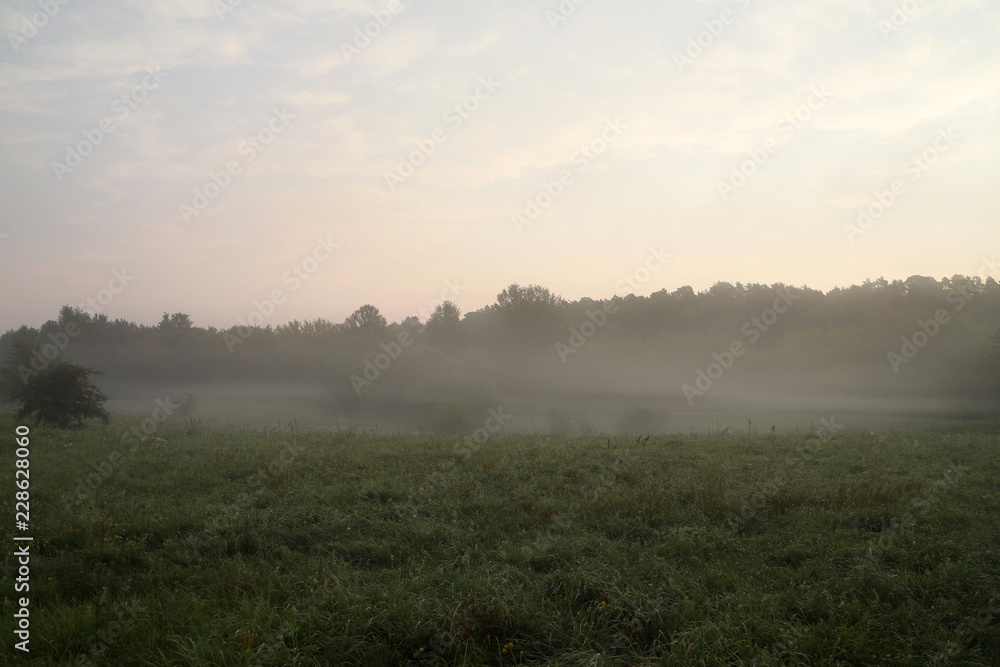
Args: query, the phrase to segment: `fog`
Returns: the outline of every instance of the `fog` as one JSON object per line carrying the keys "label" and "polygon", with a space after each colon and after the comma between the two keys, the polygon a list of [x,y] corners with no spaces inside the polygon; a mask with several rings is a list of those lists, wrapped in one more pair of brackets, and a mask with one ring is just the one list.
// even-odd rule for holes
{"label": "fog", "polygon": [[225,330],[198,327],[185,313],[166,314],[156,327],[100,317],[67,306],[38,329],[23,327],[0,338],[10,368],[41,371],[54,353],[101,372],[96,378],[118,414],[142,413],[153,400],[172,405],[188,395],[188,405],[172,417],[224,422],[282,423],[292,420],[310,426],[467,434],[484,428],[491,432],[577,433],[816,430],[823,420],[849,429],[940,420],[996,419],[998,403],[997,331],[1000,327],[1000,288],[995,281],[957,276],[940,280],[916,276],[903,280],[880,280],[824,293],[804,287],[718,284],[699,294],[686,287],[650,295],[570,302],[542,287],[511,285],[490,305],[464,315],[452,301],[443,301],[424,322],[415,316],[392,324],[372,304],[363,305],[339,324],[323,319],[265,327],[235,326]]}

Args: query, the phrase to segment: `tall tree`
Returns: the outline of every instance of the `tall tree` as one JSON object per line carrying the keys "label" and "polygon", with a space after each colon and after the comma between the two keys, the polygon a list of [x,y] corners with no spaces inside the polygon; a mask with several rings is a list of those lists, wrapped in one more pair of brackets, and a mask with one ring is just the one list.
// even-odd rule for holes
{"label": "tall tree", "polygon": [[452,301],[448,300],[437,306],[427,322],[427,332],[432,344],[439,348],[452,346],[458,342],[461,333],[460,322],[461,311]]}
{"label": "tall tree", "polygon": [[511,285],[498,295],[496,305],[498,310],[504,313],[514,313],[535,314],[553,310],[566,303],[560,296],[554,294],[548,289],[538,285],[531,285],[523,287],[515,283]]}
{"label": "tall tree", "polygon": [[351,331],[368,335],[381,333],[387,326],[387,320],[374,305],[365,304],[352,313],[344,322],[346,328]]}
{"label": "tall tree", "polygon": [[161,331],[189,330],[193,327],[193,323],[189,315],[179,312],[169,315],[165,311],[158,326]]}

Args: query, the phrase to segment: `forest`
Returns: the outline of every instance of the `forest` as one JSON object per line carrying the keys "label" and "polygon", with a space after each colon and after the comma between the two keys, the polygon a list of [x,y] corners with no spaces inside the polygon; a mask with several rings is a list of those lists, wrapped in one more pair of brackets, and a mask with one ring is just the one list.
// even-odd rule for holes
{"label": "forest", "polygon": [[180,387],[197,395],[206,384],[298,389],[343,415],[382,414],[404,418],[432,412],[440,430],[462,430],[467,414],[514,399],[564,408],[608,401],[673,412],[711,406],[713,401],[750,401],[770,397],[779,402],[851,398],[862,401],[933,399],[943,401],[948,413],[960,417],[989,417],[997,413],[1000,346],[1000,287],[993,278],[958,276],[940,279],[920,276],[890,281],[883,278],[824,292],[805,287],[720,282],[700,293],[687,286],[648,295],[568,301],[541,286],[511,284],[488,306],[465,314],[451,301],[440,302],[425,322],[414,316],[390,324],[374,305],[364,304],[340,323],[323,317],[273,326],[242,322],[224,330],[199,326],[185,313],[164,314],[158,325],[137,323],[67,306],[37,329],[26,325],[0,336],[0,350],[9,380],[26,382],[58,357],[101,372],[97,382],[111,398],[127,398],[136,386]]}

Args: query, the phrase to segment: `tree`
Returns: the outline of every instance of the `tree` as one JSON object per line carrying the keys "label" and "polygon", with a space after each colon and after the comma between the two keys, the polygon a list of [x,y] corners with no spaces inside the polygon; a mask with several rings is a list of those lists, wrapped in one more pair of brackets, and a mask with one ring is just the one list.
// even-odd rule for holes
{"label": "tree", "polygon": [[381,333],[387,327],[387,321],[385,317],[381,315],[378,309],[374,305],[366,304],[359,308],[346,319],[344,323],[345,327],[351,331],[369,335]]}
{"label": "tree", "polygon": [[46,424],[60,428],[78,427],[83,425],[84,420],[96,418],[107,424],[110,420],[110,415],[104,407],[108,397],[91,382],[90,376],[101,373],[66,361],[60,360],[23,385],[19,396],[14,397],[18,406],[17,419],[33,417],[36,423]]}
{"label": "tree", "polygon": [[[57,322],[58,328],[64,330],[73,323],[78,327],[82,328],[91,323],[92,319],[90,315],[80,308],[74,308],[68,305],[63,305],[60,310]],[[107,316],[103,315],[103,321],[107,322]]]}
{"label": "tree", "polygon": [[526,313],[530,315],[542,312],[550,312],[565,304],[564,300],[559,296],[552,293],[546,288],[536,285],[522,287],[516,283],[511,285],[498,295],[496,306],[500,312],[509,313]]}
{"label": "tree", "polygon": [[193,323],[189,315],[180,312],[169,315],[165,311],[158,327],[162,331],[179,331],[192,329]]}
{"label": "tree", "polygon": [[502,325],[497,339],[503,347],[517,348],[525,345],[534,346],[536,350],[549,346],[549,340],[562,334],[564,323],[560,319],[567,305],[563,298],[538,285],[530,285],[523,287],[517,284],[512,284],[498,295],[494,308]]}
{"label": "tree", "polygon": [[110,419],[110,414],[103,408],[108,397],[91,382],[90,376],[101,373],[66,361],[58,353],[49,358],[42,357],[36,350],[38,341],[26,330],[18,333],[11,342],[6,362],[0,368],[0,393],[5,401],[13,402],[17,407],[17,419],[34,418],[35,422],[62,428],[82,426],[85,419],[100,419],[106,424]]}
{"label": "tree", "polygon": [[9,402],[18,403],[26,384],[50,366],[51,360],[44,357],[36,350],[39,340],[38,333],[23,326],[9,339],[6,363],[0,365],[0,399]]}
{"label": "tree", "polygon": [[452,301],[448,300],[437,306],[427,323],[427,332],[432,344],[440,348],[454,345],[459,341],[460,333],[460,319],[461,311]]}
{"label": "tree", "polygon": [[420,322],[419,318],[415,315],[410,315],[402,320],[400,324],[401,328],[412,335],[416,335],[424,329]]}

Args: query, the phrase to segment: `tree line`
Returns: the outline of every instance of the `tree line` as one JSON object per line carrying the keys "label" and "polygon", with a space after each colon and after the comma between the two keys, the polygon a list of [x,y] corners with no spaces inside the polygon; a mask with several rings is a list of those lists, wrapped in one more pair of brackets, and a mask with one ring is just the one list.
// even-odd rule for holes
{"label": "tree line", "polygon": [[[1000,362],[1000,287],[994,279],[962,276],[938,279],[914,275],[906,280],[867,280],[862,284],[823,292],[805,287],[720,282],[698,293],[689,286],[649,294],[569,301],[538,285],[509,285],[491,305],[463,315],[455,304],[446,300],[424,322],[414,316],[390,324],[374,305],[366,304],[338,323],[324,318],[264,326],[200,327],[186,313],[165,314],[157,325],[146,325],[66,306],[40,327],[23,326],[0,335],[0,395],[23,408],[25,395],[40,401],[58,384],[82,380],[77,367],[102,372],[96,383],[111,393],[120,383],[197,384],[210,382],[313,383],[327,387],[325,398],[331,409],[347,411],[459,401],[486,404],[503,396],[651,395],[680,397],[683,386],[738,342],[744,351],[725,380],[730,388],[754,387],[754,383],[881,396],[997,397]],[[105,416],[92,410],[85,418]]]}

